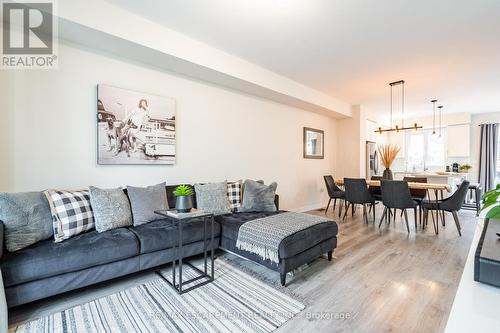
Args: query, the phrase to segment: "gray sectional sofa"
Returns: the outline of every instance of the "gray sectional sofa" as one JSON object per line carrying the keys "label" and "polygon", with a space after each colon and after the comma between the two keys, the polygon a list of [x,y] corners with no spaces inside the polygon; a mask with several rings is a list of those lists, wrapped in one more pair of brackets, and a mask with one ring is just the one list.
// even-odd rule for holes
{"label": "gray sectional sofa", "polygon": [[[162,265],[171,262],[174,256],[173,244],[178,241],[170,219],[162,219],[135,227],[119,228],[99,233],[95,230],[81,234],[57,244],[51,238],[12,253],[6,251],[3,242],[3,224],[0,220],[0,267],[2,272],[7,303],[10,308],[16,306],[133,273]],[[266,261],[249,252],[238,250],[235,245],[239,227],[245,222],[271,214],[281,213],[279,211],[272,213],[234,213],[216,217],[214,242],[213,246],[222,248],[264,265],[280,273],[284,285],[286,273],[312,260],[325,253],[329,253],[329,260],[337,242],[337,223],[321,224],[302,231],[285,239],[280,249],[280,264],[274,264]],[[203,222],[195,220],[183,227],[183,256],[187,257],[203,253]],[[170,208],[175,206],[175,199],[172,193],[175,186],[167,186],[167,196]],[[276,207],[280,204],[276,196]]]}

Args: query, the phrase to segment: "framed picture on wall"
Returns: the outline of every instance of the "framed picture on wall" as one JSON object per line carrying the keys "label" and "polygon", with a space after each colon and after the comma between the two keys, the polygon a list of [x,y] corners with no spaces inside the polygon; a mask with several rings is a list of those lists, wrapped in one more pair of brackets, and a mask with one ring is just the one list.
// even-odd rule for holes
{"label": "framed picture on wall", "polygon": [[151,165],[160,164],[174,164],[176,153],[175,108],[175,102],[173,98],[133,91],[106,85],[99,84],[97,88],[97,156],[98,164],[114,165],[135,164]]}
{"label": "framed picture on wall", "polygon": [[312,128],[304,127],[303,130],[303,157],[307,159],[324,159],[324,131]]}

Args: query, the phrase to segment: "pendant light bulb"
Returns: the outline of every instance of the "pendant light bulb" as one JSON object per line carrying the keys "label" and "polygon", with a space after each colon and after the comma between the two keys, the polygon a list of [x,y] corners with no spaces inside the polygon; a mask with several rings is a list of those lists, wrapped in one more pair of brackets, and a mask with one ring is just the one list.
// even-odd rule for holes
{"label": "pendant light bulb", "polygon": [[432,134],[431,134],[433,139],[436,139],[436,126],[435,122],[436,110],[436,105],[437,99],[430,100],[433,105],[433,129]]}
{"label": "pendant light bulb", "polygon": [[439,113],[439,137],[441,140],[442,136],[442,111],[443,107],[441,104],[439,107],[438,105]]}

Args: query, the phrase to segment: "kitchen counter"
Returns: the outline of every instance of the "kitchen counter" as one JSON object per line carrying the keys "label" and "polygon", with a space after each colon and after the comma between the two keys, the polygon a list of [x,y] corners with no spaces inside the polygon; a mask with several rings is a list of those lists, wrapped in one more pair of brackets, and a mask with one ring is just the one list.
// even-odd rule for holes
{"label": "kitchen counter", "polygon": [[445,332],[453,333],[460,332],[480,332],[484,333],[500,331],[500,288],[495,287],[474,281],[474,256],[484,225],[484,220],[480,219],[478,223],[469,253],[448,320]]}
{"label": "kitchen counter", "polygon": [[[448,184],[451,189],[451,194],[457,189],[458,185],[462,183],[462,181],[467,179],[469,174],[467,173],[458,173],[450,172],[444,173],[439,173],[427,171],[414,172],[394,171],[394,179],[398,180],[402,180],[405,176],[420,177],[426,177],[429,183]],[[435,194],[430,192],[431,198],[435,198]]]}
{"label": "kitchen counter", "polygon": [[406,172],[400,171],[402,172],[394,172],[394,174],[406,176],[423,177],[435,177],[439,178],[458,177],[462,177],[467,178],[469,174],[467,173],[460,173],[448,172],[444,173],[428,172]]}

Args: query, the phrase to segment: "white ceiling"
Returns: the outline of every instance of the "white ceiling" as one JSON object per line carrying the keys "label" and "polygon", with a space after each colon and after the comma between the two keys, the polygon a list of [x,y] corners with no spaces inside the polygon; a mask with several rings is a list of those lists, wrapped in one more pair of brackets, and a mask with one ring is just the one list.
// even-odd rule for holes
{"label": "white ceiling", "polygon": [[407,112],[416,115],[432,113],[430,99],[437,98],[445,107],[445,112],[483,112],[500,111],[500,0],[238,0],[167,0],[108,0],[114,4],[220,49],[348,102],[366,107],[374,116],[387,115],[389,104],[389,82],[401,79],[406,80]]}

